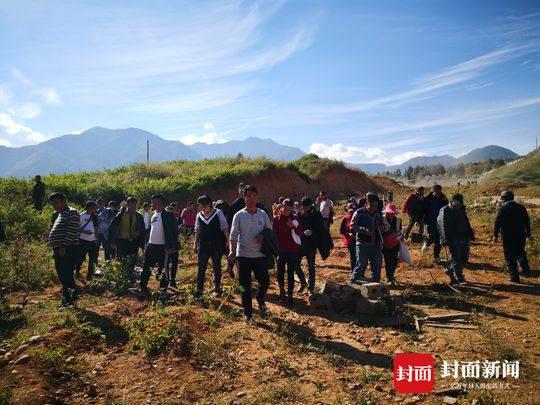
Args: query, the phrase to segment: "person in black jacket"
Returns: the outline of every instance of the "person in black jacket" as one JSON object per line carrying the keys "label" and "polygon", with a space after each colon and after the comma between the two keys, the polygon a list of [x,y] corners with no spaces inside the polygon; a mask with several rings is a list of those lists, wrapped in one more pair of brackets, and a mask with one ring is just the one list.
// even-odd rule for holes
{"label": "person in black jacket", "polygon": [[437,227],[437,218],[441,208],[449,204],[448,200],[442,192],[442,187],[439,185],[434,185],[431,192],[423,201],[422,212],[421,216],[424,224],[427,225],[428,237],[421,249],[423,253],[432,243],[434,246],[433,252],[435,262],[439,263],[441,261],[440,256],[441,249],[440,238]]}
{"label": "person in black jacket", "polygon": [[230,229],[232,225],[232,220],[235,214],[242,209],[246,207],[245,197],[244,190],[245,184],[241,182],[238,186],[238,196],[234,202],[229,206],[227,211],[226,218]]}
{"label": "person in black jacket", "polygon": [[517,265],[518,262],[524,276],[530,275],[531,271],[528,261],[525,249],[526,239],[531,237],[531,230],[530,219],[526,209],[524,206],[514,201],[514,195],[512,191],[504,191],[501,195],[501,199],[503,203],[498,212],[495,220],[494,229],[494,242],[497,242],[499,234],[502,233],[504,254],[505,260],[509,271],[510,281],[519,283],[520,281]]}
{"label": "person in black jacket", "polygon": [[6,234],[2,223],[0,220],[0,242],[3,242],[7,240]]}
{"label": "person in black jacket", "polygon": [[[300,201],[303,211],[300,217],[301,226],[303,230],[303,236],[301,237],[300,260],[299,260],[296,273],[300,280],[300,286],[296,292],[299,294],[304,291],[307,285],[309,296],[313,293],[315,285],[315,261],[317,250],[321,245],[322,241],[328,233],[324,223],[323,217],[319,211],[315,209],[311,198],[304,196]],[[302,258],[306,256],[308,271],[308,281],[306,286],[306,278],[301,266]]]}
{"label": "person in black jacket", "polygon": [[[131,292],[138,293],[148,296],[150,292],[148,288],[148,284],[151,273],[151,269],[156,263],[158,266],[158,273],[162,272],[166,262],[166,255],[173,254],[179,250],[178,229],[178,223],[174,214],[165,210],[164,199],[162,195],[158,194],[151,197],[151,208],[154,212],[151,219],[151,227],[148,244],[145,249],[143,267],[139,288],[134,288],[130,289]],[[160,284],[160,288],[166,289],[169,283],[169,278],[167,274],[161,278]]]}
{"label": "person in black jacket", "polygon": [[463,273],[463,268],[468,260],[470,249],[470,241],[474,241],[475,237],[466,212],[462,194],[454,194],[451,202],[440,210],[437,221],[438,229],[442,245],[447,245],[450,251],[451,257],[446,273],[449,275],[451,282],[460,284],[466,282]]}
{"label": "person in black jacket", "polygon": [[35,179],[35,184],[32,190],[32,199],[34,204],[34,208],[39,212],[41,212],[43,207],[43,202],[45,194],[45,186],[43,182],[41,180],[41,176],[36,174]]}
{"label": "person in black jacket", "polygon": [[135,281],[134,269],[137,255],[139,251],[139,248],[144,249],[146,233],[145,229],[144,218],[137,210],[138,200],[134,197],[129,197],[126,204],[116,215],[113,219],[109,227],[108,234],[108,239],[111,245],[112,249],[116,250],[116,257],[123,261],[127,261],[129,268],[130,280]]}

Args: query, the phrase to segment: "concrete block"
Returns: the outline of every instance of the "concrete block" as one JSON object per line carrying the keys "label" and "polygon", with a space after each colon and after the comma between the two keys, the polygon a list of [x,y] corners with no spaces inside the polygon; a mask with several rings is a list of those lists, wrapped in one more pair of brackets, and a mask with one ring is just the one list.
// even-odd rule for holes
{"label": "concrete block", "polygon": [[388,291],[386,287],[381,283],[370,282],[372,283],[361,284],[360,288],[361,296],[367,299],[377,299],[382,298],[388,296]]}

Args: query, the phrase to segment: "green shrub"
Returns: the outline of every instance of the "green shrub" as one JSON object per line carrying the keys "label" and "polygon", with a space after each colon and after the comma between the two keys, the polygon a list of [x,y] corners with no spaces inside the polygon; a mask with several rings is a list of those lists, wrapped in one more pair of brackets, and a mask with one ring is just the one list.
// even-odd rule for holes
{"label": "green shrub", "polygon": [[41,289],[50,285],[55,279],[55,275],[54,264],[51,252],[45,244],[38,242],[26,241],[18,239],[0,249],[0,287],[8,287],[14,289]]}
{"label": "green shrub", "polygon": [[116,295],[122,295],[126,293],[130,285],[129,270],[129,266],[118,261],[106,261],[101,268],[103,275],[100,277],[96,277],[91,281],[86,284],[90,291],[97,292],[111,291]]}
{"label": "green shrub", "polygon": [[176,321],[177,319],[173,316],[169,316],[169,311],[165,308],[159,308],[152,311],[148,311],[140,316],[135,317],[126,321],[125,325],[133,344],[133,349],[141,349],[148,355],[154,355],[166,347],[174,335],[180,328]]}

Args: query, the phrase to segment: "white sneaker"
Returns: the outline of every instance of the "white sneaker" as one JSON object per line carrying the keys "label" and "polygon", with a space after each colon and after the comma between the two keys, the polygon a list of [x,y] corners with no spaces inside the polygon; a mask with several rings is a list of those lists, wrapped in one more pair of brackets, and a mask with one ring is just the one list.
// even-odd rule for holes
{"label": "white sneaker", "polygon": [[428,245],[427,242],[424,242],[421,248],[421,252],[423,253],[424,252],[428,249]]}

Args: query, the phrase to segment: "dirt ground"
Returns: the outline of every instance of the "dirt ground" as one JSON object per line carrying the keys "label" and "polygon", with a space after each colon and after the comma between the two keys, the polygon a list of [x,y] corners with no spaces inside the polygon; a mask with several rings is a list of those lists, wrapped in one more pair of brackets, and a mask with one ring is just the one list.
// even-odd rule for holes
{"label": "dirt ground", "polygon": [[[208,297],[201,305],[188,300],[161,309],[131,296],[92,295],[84,292],[77,309],[58,314],[59,291],[57,286],[41,292],[8,295],[9,303],[19,311],[1,350],[5,352],[21,349],[14,359],[29,354],[22,364],[0,366],[0,402],[29,403],[168,403],[256,404],[269,403],[336,404],[447,403],[490,404],[494,403],[525,404],[538,403],[540,353],[538,316],[540,287],[537,270],[519,284],[511,284],[503,270],[502,247],[490,242],[492,213],[469,213],[477,235],[465,273],[467,280],[474,283],[455,292],[448,287],[444,267],[433,262],[431,250],[421,254],[419,245],[410,245],[414,261],[412,265],[400,264],[396,274],[399,285],[390,291],[393,296],[402,296],[404,303],[392,317],[372,320],[359,319],[355,314],[311,310],[306,295],[298,296],[293,310],[279,304],[275,272],[272,273],[268,301],[269,315],[263,319],[256,310],[253,325],[244,325],[238,293],[221,301]],[[440,395],[400,395],[393,390],[392,367],[394,355],[405,351],[435,354],[437,374],[443,361],[520,360],[520,377],[498,381],[510,383],[508,388],[472,388]],[[410,320],[413,315],[435,314],[449,309],[470,312],[477,330],[427,328],[420,334]],[[336,247],[327,261],[317,263],[317,279],[347,282],[350,274],[347,250],[342,246],[335,222],[332,231]],[[155,354],[147,354],[141,345],[133,345],[133,319],[142,319],[139,334],[149,334],[152,342],[160,342],[162,331],[174,328],[173,337]],[[195,255],[183,252],[178,284],[192,286],[195,275]],[[436,377],[436,391],[463,380],[444,379]],[[39,335],[37,342],[19,347],[33,335]],[[531,203],[529,208],[538,217],[538,207]],[[224,275],[225,285],[232,286],[234,281]],[[207,277],[207,290],[210,291],[211,269]],[[539,258],[529,258],[536,266]]]}

